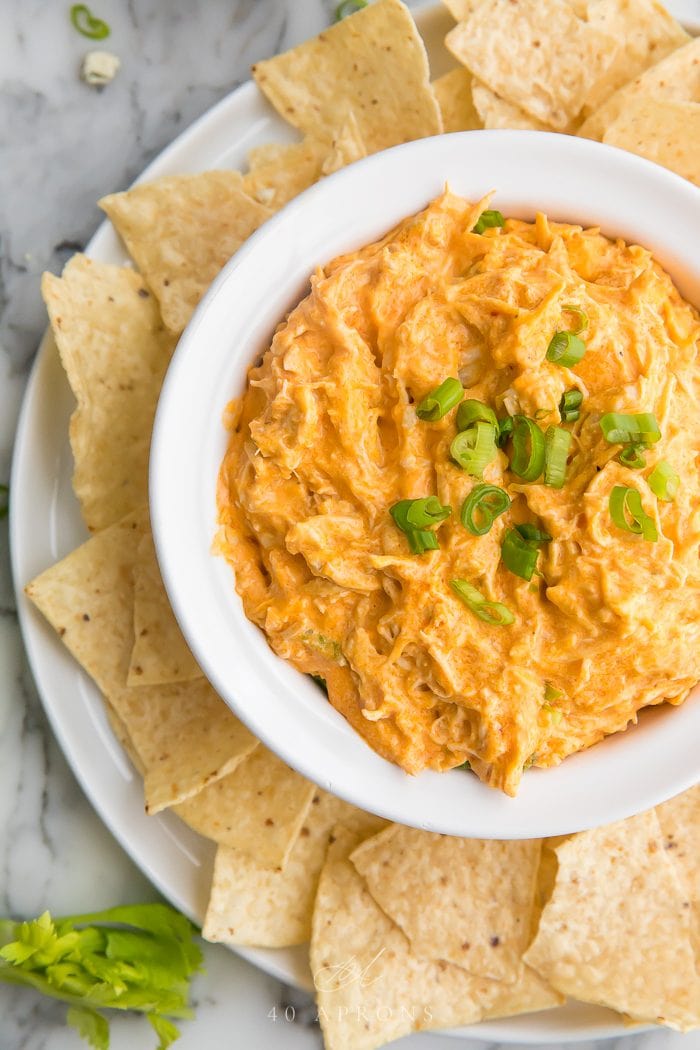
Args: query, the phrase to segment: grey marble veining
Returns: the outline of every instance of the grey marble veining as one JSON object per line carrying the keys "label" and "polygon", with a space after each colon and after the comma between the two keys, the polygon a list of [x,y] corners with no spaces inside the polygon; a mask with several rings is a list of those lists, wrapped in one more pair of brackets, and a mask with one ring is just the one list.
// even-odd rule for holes
{"label": "grey marble veining", "polygon": [[[75,33],[67,18],[69,4],[55,0],[1,0],[0,5],[0,482],[6,482],[21,393],[46,319],[38,288],[43,269],[59,270],[72,252],[85,244],[101,220],[95,201],[103,194],[127,186],[149,160],[204,111],[248,76],[249,64],[312,35],[329,20],[334,0],[98,0],[93,9],[110,23],[113,33],[105,45],[120,56],[123,68],[115,82],[99,92],[81,83],[76,72],[90,43]],[[0,913],[30,918],[48,907],[58,914],[154,898],[154,891],[97,818],[65,762],[45,721],[22,650],[9,572],[7,521],[0,531]],[[195,982],[196,1022],[183,1025],[182,1050],[319,1050],[321,1044],[310,998],[266,976],[223,948],[206,946],[206,973]],[[72,1050],[84,1044],[63,1024],[64,1006],[39,999],[33,993],[0,986],[0,1050]],[[686,1037],[659,1032],[604,1043],[580,1043],[584,1050],[700,1050],[700,1034]],[[114,1050],[136,1050],[154,1045],[154,1038],[142,1020],[124,1017],[112,1023]],[[433,1035],[409,1038],[400,1044],[408,1050],[449,1050],[462,1044]],[[473,1050],[487,1050],[496,1044],[470,1041]]]}

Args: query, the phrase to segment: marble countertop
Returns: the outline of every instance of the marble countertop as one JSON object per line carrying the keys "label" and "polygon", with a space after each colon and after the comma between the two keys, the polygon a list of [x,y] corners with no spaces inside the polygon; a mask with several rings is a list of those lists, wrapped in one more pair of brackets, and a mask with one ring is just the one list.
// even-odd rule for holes
{"label": "marble countertop", "polygon": [[[107,46],[123,60],[118,80],[99,92],[81,83],[76,72],[90,43],[74,32],[68,20],[69,5],[51,0],[4,0],[0,5],[0,384],[0,482],[7,482],[19,402],[46,317],[39,293],[39,276],[46,267],[58,272],[68,257],[86,243],[101,219],[94,201],[104,193],[127,186],[152,157],[212,104],[247,78],[251,63],[317,32],[331,18],[334,0],[104,0],[94,8],[113,28]],[[0,914],[31,918],[47,907],[59,914],[155,898],[154,890],[104,828],[78,786],[48,728],[26,663],[16,618],[9,569],[7,522],[0,522],[0,762]],[[182,1050],[319,1050],[321,1043],[310,999],[260,972],[222,947],[206,946],[206,973],[195,982],[196,1020],[183,1025]],[[0,1050],[70,1050],[84,1045],[63,1023],[64,1008],[24,991],[0,986]],[[700,1033],[683,1037],[660,1031],[616,1040],[621,1050],[700,1050]],[[141,1019],[121,1018],[112,1023],[113,1050],[139,1050],[154,1045],[153,1035]],[[432,1035],[403,1040],[405,1050],[446,1050],[466,1044]],[[495,1045],[471,1041],[474,1050]]]}

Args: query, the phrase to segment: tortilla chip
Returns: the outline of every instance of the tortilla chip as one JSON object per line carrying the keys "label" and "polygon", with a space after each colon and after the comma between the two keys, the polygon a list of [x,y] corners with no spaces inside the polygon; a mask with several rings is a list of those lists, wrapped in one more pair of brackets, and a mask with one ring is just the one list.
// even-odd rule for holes
{"label": "tortilla chip", "polygon": [[517,105],[501,98],[485,85],[477,81],[473,81],[472,90],[473,103],[479,118],[486,129],[552,130],[549,126],[532,117]]}
{"label": "tortilla chip", "polygon": [[563,993],[587,1002],[608,1006],[637,1019],[658,1022],[683,1031],[700,1024],[700,982],[691,941],[690,908],[669,853],[664,847],[657,815],[652,811],[627,820],[577,835],[557,847],[558,870],[554,891],[542,914],[537,936],[525,956],[526,961]]}
{"label": "tortilla chip", "polygon": [[243,177],[244,191],[264,206],[276,211],[317,181],[323,175],[323,165],[329,153],[329,146],[313,136],[307,136],[302,142],[289,145],[270,144],[252,150],[248,156],[249,170]]}
{"label": "tortilla chip", "polygon": [[255,65],[252,72],[259,87],[284,119],[304,133],[331,140],[350,112],[354,113],[361,138],[368,153],[407,141],[439,133],[442,129],[439,109],[429,82],[429,68],[425,48],[410,13],[399,0],[378,0],[374,4],[343,20],[297,48]]}
{"label": "tortilla chip", "polygon": [[149,446],[152,424],[161,385],[175,342],[164,328],[156,302],[146,288],[142,277],[131,269],[107,265],[77,254],[68,262],[61,278],[46,272],[42,280],[42,291],[62,363],[78,405],[70,422],[70,438],[75,464],[73,486],[89,530],[98,530],[107,527],[146,501]]}
{"label": "tortilla chip", "polygon": [[614,43],[606,34],[578,18],[563,0],[521,0],[516,4],[501,0],[483,0],[472,14],[448,33],[445,44],[458,60],[500,97],[519,106],[536,119],[557,130],[567,129],[579,114],[591,90],[610,64]]}
{"label": "tortilla chip", "polygon": [[350,111],[331,143],[330,151],[323,164],[322,170],[324,175],[329,175],[366,156],[367,152],[357,120],[354,113]]}
{"label": "tortilla chip", "polygon": [[700,784],[693,788],[657,807],[656,812],[663,835],[664,846],[675,866],[686,894],[693,908],[694,945],[697,959],[700,965]]}
{"label": "tortilla chip", "polygon": [[443,0],[444,4],[457,22],[466,20],[480,4],[483,0]]}
{"label": "tortilla chip", "polygon": [[444,130],[446,133],[480,129],[483,125],[472,96],[472,77],[468,70],[457,67],[433,82],[433,87],[441,112]]}
{"label": "tortilla chip", "polygon": [[171,331],[178,334],[184,329],[201,298],[221,269],[242,244],[272,213],[270,209],[247,194],[240,172],[210,171],[194,175],[169,176],[103,198],[99,203],[112,222],[159,302],[164,322]]}
{"label": "tortilla chip", "polygon": [[588,6],[588,24],[608,34],[615,42],[615,50],[610,65],[590,91],[584,109],[584,116],[593,112],[617,90],[663,59],[667,55],[687,43],[690,37],[682,27],[657,0],[592,0]]}
{"label": "tortilla chip", "polygon": [[541,849],[541,840],[508,841],[465,839],[434,834],[407,827],[393,826],[361,846],[350,858],[356,869],[363,876],[375,901],[406,935],[415,954],[425,958],[452,962],[473,974],[507,982],[515,982],[523,971],[522,956],[529,943]]}
{"label": "tortilla chip", "polygon": [[339,820],[351,827],[359,839],[380,830],[386,822],[362,811],[318,789],[313,798],[301,830],[283,870],[274,870],[257,863],[241,851],[221,846],[217,849],[211,894],[203,929],[203,936],[210,941],[271,947],[285,947],[303,943],[310,938],[312,914],[317,885],[332,829]]}
{"label": "tortilla chip", "polygon": [[250,756],[238,766],[234,772],[220,779],[175,809],[176,814],[196,831],[222,845],[239,849],[262,867],[283,868],[303,825],[316,788],[313,784],[291,769],[261,743]]}
{"label": "tortilla chip", "polygon": [[672,53],[614,94],[584,122],[578,132],[579,136],[602,140],[606,130],[639,98],[685,102],[700,102],[700,38],[696,38]]}
{"label": "tortilla chip", "polygon": [[146,808],[150,814],[184,800],[214,780],[232,771],[257,745],[257,740],[237,719],[204,679],[191,683],[133,688],[125,685],[133,642],[132,614],[133,600],[132,570],[136,549],[149,524],[145,509],[99,533],[29,584],[25,591],[60,636],[64,644],[105,694],[129,737],[145,774]]}
{"label": "tortilla chip", "polygon": [[133,624],[134,640],[126,684],[133,686],[167,684],[179,681],[190,681],[204,676],[181,633],[168,599],[159,570],[152,536],[149,530],[139,541],[135,557],[133,573],[134,593]]}
{"label": "tortilla chip", "polygon": [[636,98],[603,134],[603,142],[627,150],[670,169],[700,187],[700,102],[680,102],[647,98]]}

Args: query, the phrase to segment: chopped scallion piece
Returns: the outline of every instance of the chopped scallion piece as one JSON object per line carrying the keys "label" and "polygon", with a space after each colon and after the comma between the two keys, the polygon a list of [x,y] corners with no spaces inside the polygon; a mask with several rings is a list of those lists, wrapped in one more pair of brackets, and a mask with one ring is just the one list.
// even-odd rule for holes
{"label": "chopped scallion piece", "polygon": [[510,505],[510,498],[504,490],[496,486],[487,484],[478,484],[474,488],[462,505],[461,516],[462,523],[473,535],[482,536],[489,532],[496,518],[507,510]]}
{"label": "chopped scallion piece", "polygon": [[416,414],[421,420],[434,422],[441,419],[462,400],[464,392],[461,382],[457,379],[449,377],[436,388],[429,392],[416,408]]}
{"label": "chopped scallion piece", "polygon": [[367,6],[369,0],[343,0],[337,7],[335,11],[335,22],[340,21],[346,17],[353,14]]}
{"label": "chopped scallion piece", "polygon": [[498,421],[498,428],[497,443],[499,447],[503,447],[511,435],[513,428],[513,416],[508,416]]}
{"label": "chopped scallion piece", "polygon": [[661,500],[665,502],[672,502],[677,494],[680,486],[680,479],[667,461],[661,460],[655,466],[648,478],[648,484],[654,494]]}
{"label": "chopped scallion piece", "polygon": [[436,534],[427,527],[438,524],[451,514],[451,507],[442,505],[435,495],[424,498],[401,500],[390,507],[390,513],[396,525],[406,534],[411,551],[416,554],[421,554],[428,550],[440,549]]}
{"label": "chopped scallion piece", "polygon": [[512,528],[505,534],[501,549],[501,556],[505,565],[509,570],[527,581],[531,580],[536,568],[539,551],[539,543],[524,538],[517,528]]}
{"label": "chopped scallion piece", "polygon": [[496,439],[496,427],[490,423],[479,421],[466,430],[457,434],[450,446],[450,454],[457,464],[474,477],[482,478],[484,469],[494,458],[497,452]]}
{"label": "chopped scallion piece", "polygon": [[615,525],[622,530],[639,535],[649,542],[654,542],[658,540],[658,534],[654,520],[643,509],[640,493],[632,487],[618,485],[612,488],[609,499],[609,508],[612,519]]}
{"label": "chopped scallion piece", "polygon": [[503,227],[505,222],[504,217],[500,211],[496,210],[485,210],[480,216],[472,231],[477,234],[482,234],[488,228]]}
{"label": "chopped scallion piece", "polygon": [[464,602],[479,619],[491,625],[507,626],[513,623],[515,618],[512,612],[502,603],[489,601],[474,587],[468,581],[460,579],[454,579],[450,581],[450,585],[455,594]]}
{"label": "chopped scallion piece", "polygon": [[545,435],[545,455],[544,482],[547,486],[559,489],[563,487],[566,477],[567,460],[572,439],[571,433],[560,427],[550,426]]}
{"label": "chopped scallion piece", "polygon": [[544,695],[546,703],[551,703],[561,698],[563,695],[562,691],[555,689],[550,683],[546,682],[545,687]]}
{"label": "chopped scallion piece", "polygon": [[108,24],[102,20],[94,16],[88,7],[84,4],[73,4],[70,10],[70,19],[73,26],[79,33],[89,39],[98,40],[104,39],[110,35],[110,28]]}
{"label": "chopped scallion piece", "polygon": [[661,434],[655,415],[651,413],[630,414],[610,412],[603,415],[600,420],[600,426],[607,441],[612,444],[654,444],[660,440]]}
{"label": "chopped scallion piece", "polygon": [[546,352],[546,360],[564,367],[572,367],[581,361],[586,351],[586,345],[577,335],[569,331],[559,331],[551,339]]}
{"label": "chopped scallion piece", "polygon": [[562,304],[562,311],[575,315],[577,319],[576,326],[570,330],[572,334],[576,336],[586,331],[589,325],[589,319],[587,314],[581,307],[576,304]]}
{"label": "chopped scallion piece", "polygon": [[583,401],[583,393],[575,388],[564,393],[559,404],[559,410],[562,422],[576,422],[580,416],[580,407]]}
{"label": "chopped scallion piece", "polygon": [[545,466],[545,437],[542,431],[534,421],[522,415],[513,416],[512,432],[513,446],[513,456],[509,468],[526,482],[535,482],[540,476]]}
{"label": "chopped scallion piece", "polygon": [[524,539],[540,545],[547,542],[551,542],[552,536],[546,532],[537,528],[538,527],[530,523],[523,523],[515,526],[517,530]]}
{"label": "chopped scallion piece", "polygon": [[620,452],[619,459],[622,464],[632,469],[642,469],[646,464],[644,453],[649,447],[643,443],[634,443],[628,445]]}
{"label": "chopped scallion piece", "polygon": [[489,423],[496,427],[498,426],[498,421],[494,411],[490,407],[475,399],[467,399],[461,403],[458,409],[456,418],[457,430],[464,431],[477,422],[481,421]]}

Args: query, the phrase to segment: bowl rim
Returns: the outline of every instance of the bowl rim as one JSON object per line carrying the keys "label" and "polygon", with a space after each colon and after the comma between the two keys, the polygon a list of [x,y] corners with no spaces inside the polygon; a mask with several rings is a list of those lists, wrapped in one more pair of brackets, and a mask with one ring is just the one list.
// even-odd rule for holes
{"label": "bowl rim", "polygon": [[[447,168],[455,192],[464,192],[455,182],[481,179],[484,193],[498,185],[484,176],[484,169],[502,173],[511,188],[497,188],[494,204],[524,217],[542,209],[559,219],[562,201],[594,198],[567,220],[596,225],[583,213],[601,215],[603,231],[646,244],[669,270],[684,294],[700,304],[700,263],[694,259],[688,211],[700,212],[700,190],[668,170],[611,146],[552,133],[512,131],[479,131],[448,134],[404,144],[363,159],[310,187],[256,231],[226,265],[201,301],[179,342],[161,391],[152,437],[149,485],[153,535],[164,584],[183,634],[211,684],[231,708],[267,746],[306,777],[347,801],[398,822],[444,833],[485,838],[520,838],[569,833],[632,815],[669,798],[700,780],[700,758],[686,741],[700,731],[700,689],[670,718],[649,711],[633,733],[617,734],[552,769],[530,771],[516,800],[501,796],[471,777],[427,772],[413,779],[375,754],[306,677],[272,653],[261,631],[244,618],[229,564],[212,556],[215,480],[201,467],[226,445],[220,414],[254,358],[250,347],[263,348],[277,323],[299,299],[314,265],[374,240],[404,217],[421,210],[439,191]],[[627,779],[640,764],[639,784],[631,789]],[[658,762],[659,749],[670,752],[665,766]],[[545,207],[548,193],[558,200],[554,208]]]}

